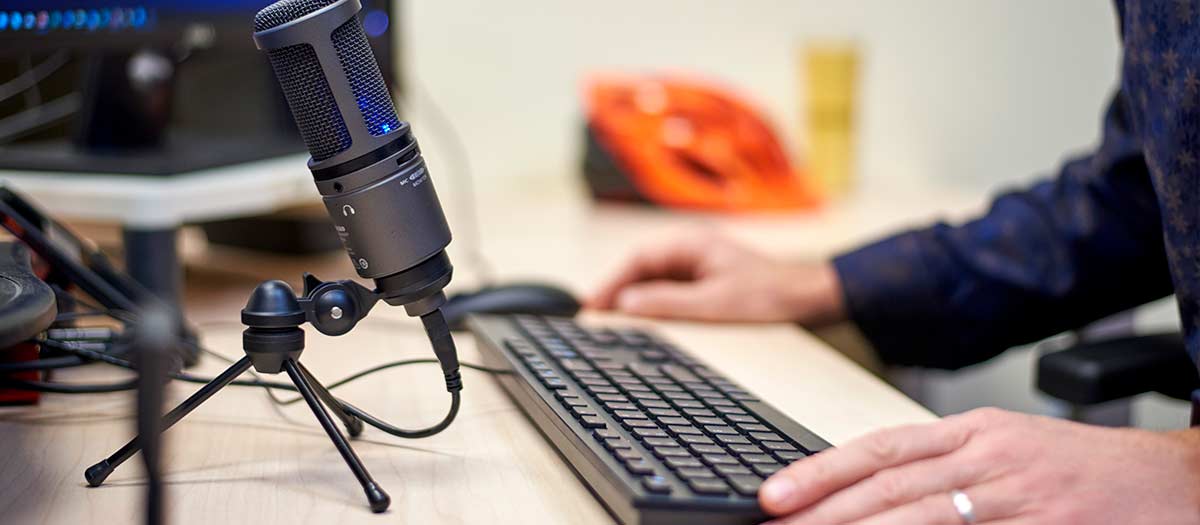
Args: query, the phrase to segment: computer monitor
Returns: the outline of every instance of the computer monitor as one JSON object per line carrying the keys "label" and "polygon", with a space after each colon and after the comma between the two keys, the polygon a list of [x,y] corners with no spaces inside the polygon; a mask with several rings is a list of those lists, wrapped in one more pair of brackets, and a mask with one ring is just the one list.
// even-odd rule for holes
{"label": "computer monitor", "polygon": [[[0,0],[0,168],[62,171],[166,175],[302,152],[303,147],[264,54],[255,49],[251,36],[254,14],[271,0],[136,0],[130,1]],[[390,87],[398,87],[397,10],[391,0],[363,0],[362,19]]]}

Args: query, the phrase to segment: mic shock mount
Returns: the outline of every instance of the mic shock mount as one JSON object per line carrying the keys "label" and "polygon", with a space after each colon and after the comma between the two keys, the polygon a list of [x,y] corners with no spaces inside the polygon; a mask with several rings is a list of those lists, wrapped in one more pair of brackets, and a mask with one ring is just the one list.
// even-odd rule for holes
{"label": "mic shock mount", "polygon": [[[390,498],[372,478],[347,440],[332,420],[329,411],[342,422],[351,438],[360,435],[363,429],[363,420],[348,412],[362,413],[355,408],[336,399],[299,361],[305,342],[305,332],[300,327],[307,322],[324,335],[339,336],[350,332],[384,296],[351,280],[325,282],[307,273],[304,277],[304,294],[297,298],[288,283],[277,280],[264,281],[255,288],[241,314],[242,323],[247,327],[243,333],[244,356],[165,415],[160,424],[160,431],[165,431],[251,367],[263,374],[287,374],[363,488],[373,512],[384,512],[390,504]],[[447,387],[453,398],[451,414],[436,429],[445,428],[456,414],[462,385],[455,348],[438,305],[444,302],[444,295],[440,291],[422,301],[426,308],[409,311],[420,315],[443,372]],[[105,459],[87,469],[84,476],[91,487],[100,486],[113,471],[142,448],[143,438],[139,436]]]}

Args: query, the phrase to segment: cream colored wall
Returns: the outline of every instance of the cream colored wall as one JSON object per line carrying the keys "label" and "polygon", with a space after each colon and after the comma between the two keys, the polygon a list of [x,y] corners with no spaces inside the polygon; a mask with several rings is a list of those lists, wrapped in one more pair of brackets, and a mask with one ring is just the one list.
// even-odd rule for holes
{"label": "cream colored wall", "polygon": [[[637,70],[686,69],[725,80],[759,103],[794,146],[801,85],[795,64],[799,42],[816,37],[855,38],[861,43],[865,65],[860,104],[860,191],[884,195],[895,185],[949,185],[981,195],[1000,187],[1050,174],[1065,156],[1084,150],[1098,138],[1100,113],[1116,82],[1119,45],[1112,4],[1093,0],[909,0],[818,1],[814,0],[611,0],[596,2],[533,0],[403,0],[404,67],[415,98],[416,125],[429,121],[428,100],[434,100],[462,137],[481,190],[514,178],[577,178],[580,138],[579,79],[589,71],[606,68]],[[1038,413],[1046,407],[1031,387],[1032,353],[1026,348],[954,376],[937,376],[925,387],[926,404],[942,414],[990,404]],[[1184,425],[1186,410],[1180,403],[1138,402],[1141,425],[1160,428]],[[426,127],[420,137],[435,168],[454,168],[442,155],[454,154],[440,133]],[[1141,325],[1170,324],[1175,316],[1169,303],[1141,313]],[[455,192],[455,176],[438,181],[445,194]],[[930,209],[953,206],[931,200]]]}
{"label": "cream colored wall", "polygon": [[1096,140],[1100,111],[1115,82],[1118,42],[1111,4],[1094,0],[1012,1],[918,0],[913,1],[717,0],[610,0],[603,2],[528,0],[404,0],[403,34],[408,78],[425,89],[445,111],[465,137],[476,172],[484,177],[575,176],[580,142],[578,81],[586,72],[602,68],[642,70],[688,69],[726,80],[760,103],[782,131],[794,139],[799,92],[796,63],[798,42],[817,36],[850,37],[862,42],[865,62],[861,126],[861,173],[867,189],[921,179],[984,189],[1005,181],[1024,180],[1052,169],[1067,151],[1079,150]]}

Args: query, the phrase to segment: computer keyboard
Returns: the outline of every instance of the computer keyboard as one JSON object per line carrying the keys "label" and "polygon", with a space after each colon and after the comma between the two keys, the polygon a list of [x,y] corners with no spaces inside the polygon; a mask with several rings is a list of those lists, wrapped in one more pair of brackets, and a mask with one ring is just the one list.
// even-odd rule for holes
{"label": "computer keyboard", "polygon": [[467,320],[488,365],[512,371],[498,376],[501,384],[589,488],[618,520],[626,524],[754,524],[767,518],[757,504],[756,493],[762,481],[788,463],[829,447],[827,442],[675,346],[650,333],[638,330],[583,327],[571,319],[518,316],[473,316]]}

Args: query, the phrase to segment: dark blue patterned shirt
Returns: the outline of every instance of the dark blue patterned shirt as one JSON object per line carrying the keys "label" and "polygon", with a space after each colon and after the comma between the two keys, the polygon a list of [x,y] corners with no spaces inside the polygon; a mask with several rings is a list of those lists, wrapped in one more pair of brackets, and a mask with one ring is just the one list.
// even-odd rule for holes
{"label": "dark blue patterned shirt", "polygon": [[834,258],[852,317],[888,363],[955,368],[983,361],[1013,346],[1030,342],[1176,292],[1189,355],[1195,360],[1200,356],[1200,34],[1200,2],[1189,0],[1120,0],[1116,2],[1123,45],[1121,84],[1104,116],[1102,144],[1092,154],[1067,162],[1055,179],[997,197],[986,215],[957,227],[944,224],[896,235]]}

